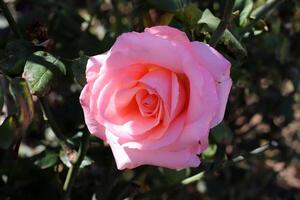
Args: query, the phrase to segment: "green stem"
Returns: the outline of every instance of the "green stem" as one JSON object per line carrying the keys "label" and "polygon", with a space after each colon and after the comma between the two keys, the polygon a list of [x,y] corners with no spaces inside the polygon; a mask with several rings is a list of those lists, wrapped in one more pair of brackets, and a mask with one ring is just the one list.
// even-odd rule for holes
{"label": "green stem", "polygon": [[89,133],[86,131],[85,130],[82,137],[82,141],[77,155],[77,158],[74,164],[70,167],[65,180],[63,188],[64,194],[63,199],[65,200],[69,200],[70,198],[70,194],[74,183],[77,175],[79,171],[80,167],[81,164],[87,152],[89,141]]}
{"label": "green stem", "polygon": [[64,149],[73,147],[67,142],[67,140],[58,124],[57,123],[53,115],[49,105],[48,104],[47,99],[44,97],[40,97],[42,98],[39,98],[41,105],[43,111],[45,116],[46,117],[49,124],[55,135],[59,140],[60,144]]}
{"label": "green stem", "polygon": [[234,4],[234,0],[227,0],[226,3],[223,16],[221,20],[221,21],[216,29],[213,34],[209,42],[210,46],[215,47],[226,29],[230,23],[231,21],[231,17],[233,9]]}
{"label": "green stem", "polygon": [[[269,143],[255,149],[244,155],[240,155],[234,158],[233,159],[220,164],[213,168],[212,171],[216,171],[233,165],[234,164],[238,163],[252,157],[262,153],[269,149],[271,147],[276,147],[277,145],[277,143],[273,141],[274,142]],[[204,174],[208,172],[209,170],[207,171],[203,171],[197,174],[183,180],[180,182],[184,185],[187,185],[194,182],[201,180],[204,176]]]}
{"label": "green stem", "polygon": [[234,158],[231,160],[222,162],[222,163],[217,165],[211,169],[210,170],[202,171],[192,176],[182,180],[177,183],[171,185],[167,185],[161,188],[158,188],[148,192],[136,195],[134,199],[143,199],[147,197],[154,196],[156,196],[170,190],[174,191],[176,188],[196,182],[202,179],[207,173],[217,171],[221,169],[225,168],[254,156],[256,156],[264,152],[272,147],[277,147],[278,143],[274,141],[259,147],[243,155],[238,156]]}
{"label": "green stem", "polygon": [[22,39],[24,39],[24,37],[22,33],[18,27],[14,19],[5,2],[3,1],[5,0],[0,0],[0,6],[4,15],[8,22],[12,30],[15,34],[18,37]]}
{"label": "green stem", "polygon": [[272,0],[266,4],[256,13],[255,17],[251,22],[251,23],[246,26],[241,32],[241,36],[242,36],[246,33],[250,31],[256,24],[259,20],[268,14],[271,10],[275,8],[285,0]]}

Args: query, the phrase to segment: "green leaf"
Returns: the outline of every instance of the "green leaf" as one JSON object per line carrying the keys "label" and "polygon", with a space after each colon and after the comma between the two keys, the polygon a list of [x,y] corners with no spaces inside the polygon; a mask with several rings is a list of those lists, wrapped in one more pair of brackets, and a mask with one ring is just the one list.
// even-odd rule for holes
{"label": "green leaf", "polygon": [[248,22],[248,18],[253,8],[253,0],[245,0],[244,3],[244,7],[240,14],[240,16],[239,20],[240,26],[244,27],[246,26]]}
{"label": "green leaf", "polygon": [[15,132],[16,124],[15,117],[13,116],[8,116],[1,125],[0,128],[0,148],[4,149],[8,149],[12,144],[14,140],[15,136]]}
{"label": "green leaf", "polygon": [[1,111],[3,111],[0,114],[0,124],[3,122],[6,117],[13,115],[17,113],[17,107],[10,89],[10,82],[8,78],[5,75],[1,74],[0,74],[0,86],[2,93],[2,108],[5,106],[5,109],[1,109],[0,110]]}
{"label": "green leaf", "polygon": [[[226,29],[222,37],[221,36],[221,40],[227,49],[233,53],[236,57],[240,59],[246,56],[247,54],[246,50],[244,48],[233,34],[227,29]],[[207,26],[207,27],[210,32],[214,32],[220,22],[220,19],[214,16],[210,11],[211,10],[206,9],[203,13],[202,16],[198,22],[198,24],[202,24]]]}
{"label": "green leaf", "polygon": [[229,127],[224,121],[217,126],[212,129],[210,134],[215,142],[220,143],[229,142],[231,141],[233,137],[233,133]]}
{"label": "green leaf", "polygon": [[195,29],[198,23],[198,22],[202,15],[202,11],[194,4],[190,4],[186,6],[183,10],[178,10],[180,11],[176,12],[176,18],[183,22],[184,24],[188,25],[190,29]]}
{"label": "green leaf", "polygon": [[243,7],[246,0],[235,0],[234,5],[234,10],[239,9],[241,9]]}
{"label": "green leaf", "polygon": [[146,0],[146,1],[149,5],[154,7],[158,9],[158,10],[162,10],[168,12],[174,12],[180,9],[183,9],[186,3],[186,1],[184,0]]}
{"label": "green leaf", "polygon": [[72,71],[73,75],[74,76],[76,81],[82,86],[84,86],[86,83],[86,77],[85,73],[87,62],[89,58],[88,56],[80,56],[80,57],[74,60],[71,66]]}
{"label": "green leaf", "polygon": [[177,183],[191,175],[191,170],[188,168],[181,170],[174,170],[165,168],[161,168],[159,169],[169,183],[169,184],[176,183]]}
{"label": "green leaf", "polygon": [[8,75],[18,75],[22,73],[23,71],[24,66],[28,58],[33,52],[33,47],[32,43],[29,42],[24,40],[17,40],[7,44],[5,51],[6,57],[1,63],[1,67],[2,71],[6,73]]}
{"label": "green leaf", "polygon": [[[60,152],[59,157],[62,162],[69,168],[73,165],[71,164],[75,162],[78,155],[78,152],[77,152],[73,150],[68,151],[70,152],[66,152],[66,151],[62,149]],[[85,156],[81,163],[80,168],[83,168],[92,164],[94,161],[90,158],[86,156]]]}
{"label": "green leaf", "polygon": [[26,80],[28,82],[31,93],[36,95],[39,96],[43,96],[49,92],[55,79],[56,75],[65,74],[66,74],[66,72],[65,65],[59,60],[53,56],[49,53],[42,51],[38,51],[33,54],[28,60],[25,65],[23,76]]}
{"label": "green leaf", "polygon": [[202,154],[203,158],[206,159],[212,159],[216,153],[217,151],[217,145],[215,144],[211,144]]}
{"label": "green leaf", "polygon": [[17,105],[18,115],[17,113],[18,119],[18,125],[19,123],[18,130],[18,134],[23,135],[27,129],[33,118],[34,113],[34,109],[33,100],[29,90],[29,88],[26,82],[23,78],[15,78],[10,81],[10,86],[11,92]]}
{"label": "green leaf", "polygon": [[35,161],[34,164],[42,169],[45,169],[53,166],[57,163],[58,159],[58,157],[59,157],[57,153],[49,151],[44,151],[42,154],[42,158]]}

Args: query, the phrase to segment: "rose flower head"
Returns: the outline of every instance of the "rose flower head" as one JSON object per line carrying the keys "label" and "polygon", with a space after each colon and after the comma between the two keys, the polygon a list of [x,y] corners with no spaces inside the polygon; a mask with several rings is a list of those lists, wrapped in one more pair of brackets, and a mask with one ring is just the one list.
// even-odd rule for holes
{"label": "rose flower head", "polygon": [[156,26],[150,28],[146,28],[144,32],[140,33],[135,32],[125,33],[118,37],[115,43],[107,53],[91,57],[88,62],[86,72],[87,83],[81,93],[80,100],[84,113],[86,125],[91,133],[105,141],[110,145],[117,164],[118,169],[134,168],[141,165],[152,165],[165,167],[173,169],[180,169],[188,167],[197,167],[200,163],[198,155],[208,147],[208,135],[210,129],[220,123],[223,119],[228,96],[233,82],[230,77],[230,62],[214,49],[207,44],[195,41],[191,42],[183,31],[167,26]]}

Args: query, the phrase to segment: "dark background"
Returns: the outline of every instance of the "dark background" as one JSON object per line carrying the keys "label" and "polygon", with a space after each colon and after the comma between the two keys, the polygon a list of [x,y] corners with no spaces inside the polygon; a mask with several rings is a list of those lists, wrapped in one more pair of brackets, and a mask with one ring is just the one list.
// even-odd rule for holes
{"label": "dark background", "polygon": [[[232,44],[228,38],[220,41],[216,48],[232,61],[232,77],[234,82],[229,101],[224,122],[212,131],[209,150],[202,155],[203,163],[199,169],[191,169],[176,171],[150,166],[142,166],[133,170],[117,171],[110,148],[97,138],[91,138],[85,165],[80,171],[72,191],[71,199],[139,199],[179,199],[300,199],[300,91],[300,1],[286,0],[266,14],[265,20],[261,20],[246,34],[242,33],[252,20],[251,16],[260,8],[266,4],[265,0],[236,1],[235,10],[243,11],[246,5],[252,4],[247,17],[241,21],[240,15],[236,12],[229,29],[247,52],[247,56],[243,51]],[[46,97],[63,134],[77,147],[84,122],[81,108],[78,99],[82,87],[76,81],[70,66],[73,60],[83,55],[89,56],[102,53],[108,50],[119,35],[124,32],[141,31],[147,26],[162,24],[167,24],[185,31],[191,40],[208,41],[211,34],[211,26],[197,23],[205,9],[209,9],[214,15],[221,18],[225,1],[210,0],[196,1],[172,0],[137,0],[133,1],[117,0],[10,0],[8,5],[26,39],[30,41],[59,58],[65,64],[67,72],[65,76],[56,80],[50,92]],[[18,158],[9,150],[0,149],[0,199],[23,200],[43,199],[48,200],[61,198],[62,188],[68,169],[66,162],[70,155],[62,150],[58,140],[44,120],[38,99],[33,97],[35,109],[33,121],[23,136]],[[10,30],[5,18],[0,15],[0,58],[4,59],[6,55],[6,47],[9,42],[17,40],[15,36]],[[270,142],[276,145],[256,156],[246,156],[246,160],[216,169],[215,166]],[[204,178],[186,186],[172,186],[181,180],[201,171],[208,170]],[[5,72],[5,68],[1,70],[12,77],[19,76],[18,72],[14,73]]]}

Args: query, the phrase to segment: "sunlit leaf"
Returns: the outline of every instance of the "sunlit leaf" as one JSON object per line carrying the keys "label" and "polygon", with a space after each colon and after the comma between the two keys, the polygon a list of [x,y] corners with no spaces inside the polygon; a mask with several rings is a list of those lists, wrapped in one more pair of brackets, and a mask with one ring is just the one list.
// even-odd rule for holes
{"label": "sunlit leaf", "polygon": [[[78,154],[76,151],[72,150],[66,152],[65,150],[61,150],[59,156],[60,159],[63,163],[64,164],[69,168],[73,165],[71,164],[74,163],[76,161]],[[94,161],[90,158],[86,156],[85,156],[81,163],[80,168],[83,168],[92,164]]]}
{"label": "sunlit leaf", "polygon": [[[233,34],[232,34],[227,28],[221,38],[221,40],[228,50],[232,52],[236,57],[240,59],[246,56],[247,54],[246,50],[244,48]],[[212,14],[210,10],[206,9],[203,13],[202,16],[198,22],[198,24],[202,24],[206,25],[210,32],[211,32],[215,31],[217,27],[220,22],[220,19],[216,17]]]}
{"label": "sunlit leaf", "polygon": [[45,151],[42,153],[42,157],[34,162],[34,164],[42,169],[45,169],[53,166],[57,163],[58,159],[58,157],[59,157],[57,153],[49,151]]}
{"label": "sunlit leaf", "polygon": [[240,15],[239,21],[240,25],[241,26],[243,27],[247,25],[248,19],[249,16],[253,8],[253,0],[245,0],[244,3],[244,7],[241,12]]}
{"label": "sunlit leaf", "polygon": [[39,96],[43,96],[48,93],[51,88],[52,85],[55,78],[55,76],[66,73],[65,65],[58,59],[47,52],[39,51],[33,54],[28,60],[25,65],[23,76],[26,80],[28,82],[31,93]]}
{"label": "sunlit leaf", "polygon": [[209,159],[213,158],[217,151],[217,145],[215,144],[211,144],[202,154],[203,158],[205,159]]}
{"label": "sunlit leaf", "polygon": [[17,114],[18,120],[18,125],[19,123],[18,130],[20,131],[19,134],[23,134],[26,130],[31,122],[33,118],[34,112],[34,107],[32,97],[30,93],[28,85],[24,79],[20,78],[15,78],[10,81],[11,86],[10,88],[14,97],[15,101],[17,105],[18,115]]}

